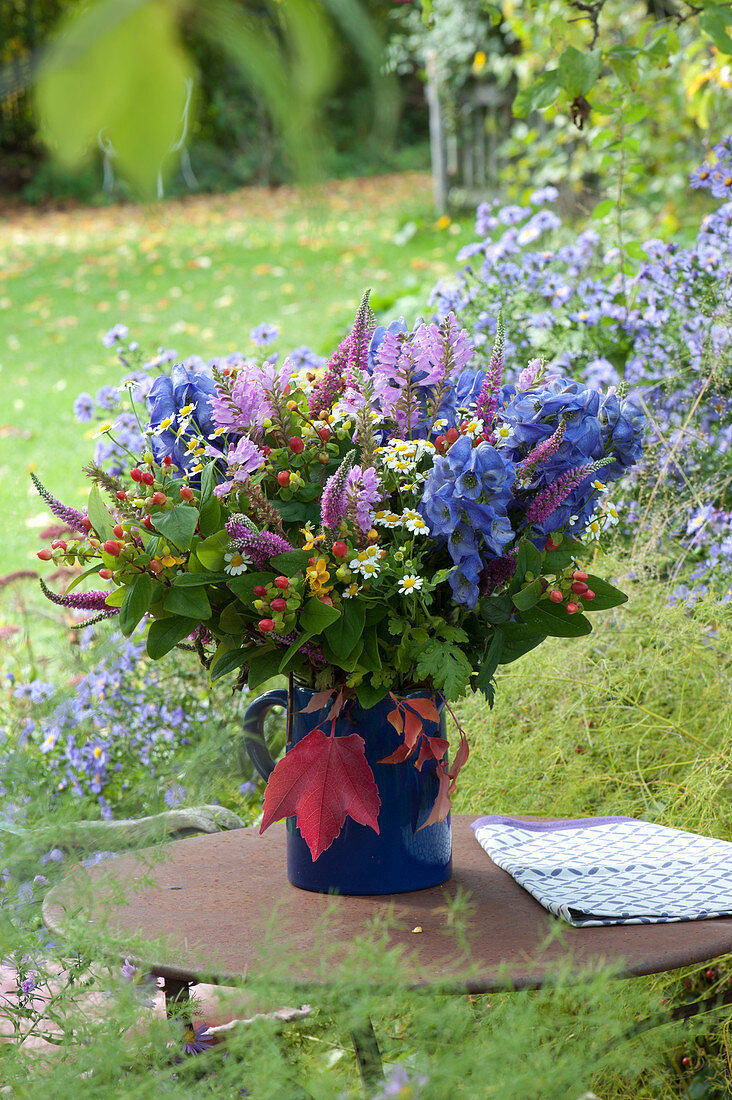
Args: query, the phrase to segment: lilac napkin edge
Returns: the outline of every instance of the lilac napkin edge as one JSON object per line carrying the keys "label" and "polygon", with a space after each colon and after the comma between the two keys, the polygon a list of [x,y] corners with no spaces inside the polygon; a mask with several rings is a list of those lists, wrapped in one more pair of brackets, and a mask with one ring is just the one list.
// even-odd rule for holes
{"label": "lilac napkin edge", "polygon": [[546,821],[526,820],[516,817],[497,815],[484,815],[472,822],[471,827],[475,834],[482,825],[501,824],[537,832],[545,832],[578,829],[582,829],[606,824],[627,822],[642,823],[637,819],[621,816],[612,816],[575,819],[554,819]]}

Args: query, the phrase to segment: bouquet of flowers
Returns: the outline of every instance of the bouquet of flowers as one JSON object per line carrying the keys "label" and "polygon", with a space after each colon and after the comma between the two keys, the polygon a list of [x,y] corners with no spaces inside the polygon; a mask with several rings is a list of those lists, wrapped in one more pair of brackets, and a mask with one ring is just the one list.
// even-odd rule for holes
{"label": "bouquet of flowers", "polygon": [[[377,326],[365,294],[350,333],[321,370],[297,369],[291,360],[175,367],[157,377],[146,396],[147,418],[138,420],[145,444],[127,473],[113,476],[94,463],[85,470],[93,482],[86,512],[65,507],[37,483],[51,509],[68,525],[73,537],[58,539],[38,556],[84,568],[64,596],[44,592],[59,603],[116,617],[127,636],[147,617],[147,653],[156,660],[179,644],[194,646],[212,682],[232,672],[251,688],[284,673],[334,701],[330,717],[354,700],[367,709],[390,694],[395,704],[389,719],[403,738],[398,760],[437,761],[441,793],[433,820],[446,816],[457,770],[468,754],[463,742],[450,768],[444,738],[427,736],[425,722],[437,718],[436,702],[455,700],[468,689],[483,692],[492,703],[495,671],[550,637],[575,637],[591,632],[590,614],[622,603],[626,596],[605,581],[580,569],[581,541],[609,484],[640,457],[644,416],[617,391],[605,394],[549,372],[536,357],[510,383],[503,380],[503,336],[501,322],[489,361],[480,363],[468,334],[449,313],[442,322]],[[111,584],[111,591],[73,592],[81,578],[96,574]],[[415,686],[428,690],[421,703],[403,701]],[[276,785],[279,762],[267,789]]]}

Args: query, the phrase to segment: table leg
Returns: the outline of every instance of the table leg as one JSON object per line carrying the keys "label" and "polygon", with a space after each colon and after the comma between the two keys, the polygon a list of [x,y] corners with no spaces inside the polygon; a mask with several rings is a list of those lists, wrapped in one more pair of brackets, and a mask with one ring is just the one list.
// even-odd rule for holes
{"label": "table leg", "polygon": [[166,1017],[173,1016],[183,1020],[187,1023],[191,1022],[192,1018],[190,1006],[190,987],[193,983],[189,980],[174,979],[166,977],[164,981],[164,990]]}
{"label": "table leg", "polygon": [[381,1055],[371,1019],[367,1017],[365,1024],[351,1032],[351,1036],[358,1064],[359,1070],[364,1086],[369,1087],[379,1082],[383,1077],[383,1068]]}

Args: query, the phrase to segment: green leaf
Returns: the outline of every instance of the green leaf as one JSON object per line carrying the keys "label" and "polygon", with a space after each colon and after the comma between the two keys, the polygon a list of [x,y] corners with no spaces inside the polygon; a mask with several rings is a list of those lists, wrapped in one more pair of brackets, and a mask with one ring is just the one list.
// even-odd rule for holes
{"label": "green leaf", "polygon": [[363,646],[363,642],[360,638],[356,645],[348,654],[344,654],[342,651],[333,649],[329,644],[327,640],[323,639],[321,645],[325,656],[329,663],[337,666],[345,671],[353,671],[359,666]]}
{"label": "green leaf", "polygon": [[534,545],[530,540],[526,539],[520,544],[517,560],[516,576],[522,581],[527,572],[531,572],[535,577],[541,572],[543,560],[542,554]]}
{"label": "green leaf", "polygon": [[189,588],[193,587],[214,585],[229,582],[232,578],[226,572],[214,573],[208,572],[204,573],[188,572],[177,575],[172,582],[173,586],[179,588]]}
{"label": "green leaf", "polygon": [[439,640],[432,640],[426,644],[416,658],[416,673],[418,681],[425,681],[431,678],[435,688],[444,692],[446,698],[455,699],[465,692],[469,684],[473,669],[465,654],[458,647]]}
{"label": "green leaf", "polygon": [[363,635],[365,623],[365,611],[363,603],[354,599],[343,600],[340,617],[325,629],[325,635],[332,650],[343,657],[347,657],[353,650]]}
{"label": "green leaf", "polygon": [[294,642],[290,645],[280,663],[278,671],[281,674],[285,673],[296,658],[302,646],[308,642],[313,635],[309,631],[298,636]]}
{"label": "green leaf", "polygon": [[140,574],[135,577],[127,588],[120,610],[119,621],[118,619],[120,629],[124,635],[129,636],[141,620],[147,611],[152,600],[155,588],[155,582],[146,574]]}
{"label": "green leaf", "polygon": [[476,683],[476,687],[481,691],[485,692],[493,677],[498,667],[504,646],[504,635],[501,630],[496,630],[493,635],[492,639],[484,658],[479,667]]}
{"label": "green leaf", "polygon": [[265,586],[273,584],[275,574],[268,572],[256,572],[228,578],[228,587],[235,594],[242,604],[250,607],[254,599],[254,588],[258,586]]}
{"label": "green leaf", "polygon": [[196,508],[188,504],[175,505],[171,510],[153,515],[152,520],[153,526],[167,540],[183,551],[188,549],[198,524],[199,514]]}
{"label": "green leaf", "polygon": [[577,637],[589,634],[592,628],[588,620],[580,613],[569,615],[564,604],[560,605],[555,604],[548,600],[543,600],[534,607],[520,613],[521,620],[536,631],[552,637]]}
{"label": "green leaf", "polygon": [[582,552],[584,548],[579,541],[565,536],[557,549],[545,552],[543,567],[543,572],[547,574],[560,572],[572,563]]}
{"label": "green leaf", "polygon": [[488,623],[493,625],[503,623],[509,621],[513,612],[512,600],[508,594],[502,594],[498,596],[488,597],[483,597],[480,601],[480,614]]}
{"label": "green leaf", "polygon": [[319,635],[340,618],[340,611],[323,602],[316,597],[310,597],[303,606],[299,616],[299,624],[303,630],[307,631],[312,635]]}
{"label": "green leaf", "polygon": [[252,647],[246,648],[229,649],[224,652],[212,662],[209,670],[210,682],[214,682],[230,672],[241,667],[253,655],[254,651]]}
{"label": "green leaf", "polygon": [[647,254],[639,242],[635,241],[628,241],[625,245],[625,252],[630,258],[642,261],[648,259]]}
{"label": "green leaf", "polygon": [[166,611],[178,615],[194,618],[201,622],[211,618],[211,607],[205,590],[201,587],[187,588],[170,587],[164,599],[163,606]]}
{"label": "green leaf", "polygon": [[551,106],[558,96],[560,89],[559,75],[557,70],[550,70],[544,72],[530,85],[519,92],[514,99],[512,109],[514,117],[525,118],[534,110],[543,110]]}
{"label": "green leaf", "polygon": [[98,135],[102,132],[116,151],[115,171],[119,165],[123,174],[150,196],[154,196],[158,171],[170,172],[176,168],[176,158],[165,155],[180,136],[181,117],[186,99],[186,80],[194,74],[179,40],[177,5],[169,3],[144,3],[139,0],[103,0],[91,5],[83,5],[64,21],[62,33],[53,40],[42,63],[35,93],[44,139],[55,150],[62,163],[75,168],[96,148]]}
{"label": "green leaf", "polygon": [[249,662],[249,668],[247,681],[249,687],[252,691],[261,684],[277,675],[281,658],[281,651],[277,649],[271,649],[255,654]]}
{"label": "green leaf", "polygon": [[592,575],[588,575],[587,585],[595,594],[595,600],[584,602],[583,607],[585,613],[606,610],[627,603],[628,596],[624,593],[599,577]]}
{"label": "green leaf", "polygon": [[313,554],[304,550],[291,550],[278,555],[270,559],[269,565],[275,570],[281,574],[290,577],[299,572],[304,570]]}
{"label": "green leaf", "polygon": [[363,649],[361,654],[360,663],[362,667],[371,671],[379,671],[382,667],[381,655],[379,649],[378,636],[376,624],[365,627],[363,635]]}
{"label": "green leaf", "polygon": [[196,619],[182,618],[174,615],[155,620],[150,626],[147,639],[147,652],[149,657],[154,660],[158,660],[171,650],[181,641],[194,631],[199,624]]}
{"label": "green leaf", "polygon": [[503,643],[499,661],[499,665],[506,665],[511,663],[540,644],[545,639],[546,635],[520,622],[513,622],[500,625],[499,629],[503,637]]}
{"label": "green leaf", "polygon": [[200,530],[204,536],[214,533],[220,528],[222,512],[220,503],[214,493],[214,489],[218,483],[217,467],[216,462],[212,461],[205,466],[201,474],[201,487],[198,505]]}
{"label": "green leaf", "polygon": [[557,70],[561,87],[573,98],[579,96],[586,96],[599,76],[602,65],[602,50],[584,52],[573,46],[568,46],[559,57]]}
{"label": "green leaf", "polygon": [[365,679],[355,687],[356,695],[360,706],[365,710],[369,709],[377,704],[383,698],[388,694],[388,689],[382,686],[373,686],[369,679]]}
{"label": "green leaf", "polygon": [[728,5],[720,5],[708,9],[701,14],[699,20],[699,25],[710,37],[720,52],[726,55],[732,55],[732,39],[725,28],[732,22],[732,13]]}
{"label": "green leaf", "polygon": [[597,203],[593,210],[591,215],[593,219],[599,219],[603,218],[616,209],[617,204],[615,200],[608,198]]}
{"label": "green leaf", "polygon": [[217,572],[222,569],[225,561],[224,555],[225,549],[230,545],[230,536],[226,530],[222,529],[196,545],[195,553],[202,566],[206,569]]}
{"label": "green leaf", "polygon": [[517,592],[512,597],[513,604],[519,609],[524,610],[533,607],[539,600],[542,593],[541,586],[541,582],[538,577],[528,585]]}
{"label": "green leaf", "polygon": [[219,621],[218,625],[221,631],[227,634],[234,635],[241,637],[245,620],[241,612],[241,606],[235,598],[224,608],[219,617]]}
{"label": "green leaf", "polygon": [[64,594],[66,595],[73,591],[83,580],[92,575],[99,573],[100,564],[96,564],[89,568],[74,578],[66,589]]}
{"label": "green leaf", "polygon": [[88,502],[88,516],[97,535],[103,541],[114,539],[113,529],[116,523],[103,500],[99,487],[95,482],[90,490]]}
{"label": "green leaf", "polygon": [[105,600],[105,604],[109,607],[121,607],[126,595],[127,589],[124,585],[110,591]]}

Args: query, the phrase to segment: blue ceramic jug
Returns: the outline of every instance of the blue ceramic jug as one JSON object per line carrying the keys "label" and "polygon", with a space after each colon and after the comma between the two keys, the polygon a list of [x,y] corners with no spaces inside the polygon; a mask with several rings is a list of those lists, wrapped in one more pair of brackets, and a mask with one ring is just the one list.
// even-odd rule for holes
{"label": "blue ceramic jug", "polygon": [[[452,873],[450,820],[419,829],[431,811],[438,790],[437,763],[429,760],[418,772],[412,760],[397,764],[378,763],[393,753],[403,740],[386,718],[395,705],[389,695],[373,707],[365,710],[354,700],[347,704],[335,724],[336,737],[357,733],[364,739],[366,757],[373,772],[381,801],[378,819],[380,833],[347,817],[338,837],[314,862],[293,817],[287,818],[287,879],[295,886],[311,891],[355,895],[393,894],[428,888],[445,882]],[[274,706],[290,707],[291,742],[292,746],[318,726],[330,734],[331,722],[325,723],[329,707],[310,713],[302,713],[314,694],[310,688],[294,685],[292,699],[284,688],[268,691],[249,705],[244,718],[244,738],[247,751],[258,773],[266,780],[276,765],[264,741],[263,726],[267,712]],[[440,724],[425,721],[425,733],[445,737],[443,705],[439,702]],[[404,697],[426,697],[426,691],[412,691]]]}

